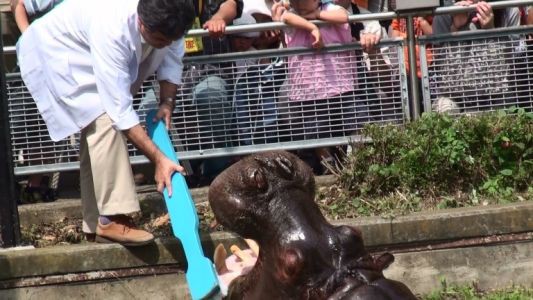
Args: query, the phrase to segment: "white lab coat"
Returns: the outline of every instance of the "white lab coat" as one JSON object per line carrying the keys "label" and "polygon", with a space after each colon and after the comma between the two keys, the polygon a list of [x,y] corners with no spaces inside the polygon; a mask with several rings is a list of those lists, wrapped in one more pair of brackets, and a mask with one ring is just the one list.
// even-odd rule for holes
{"label": "white lab coat", "polygon": [[166,48],[153,50],[145,60],[141,62],[142,50],[137,11],[138,0],[66,0],[46,15],[33,23],[22,36],[17,44],[17,52],[22,78],[35,101],[53,140],[57,141],[77,132],[89,124],[104,112],[109,115],[116,129],[125,130],[139,124],[139,119],[132,106],[133,94],[139,89],[143,81],[157,70],[158,79],[180,84],[183,66],[182,59],[184,54],[183,39],[178,40]]}

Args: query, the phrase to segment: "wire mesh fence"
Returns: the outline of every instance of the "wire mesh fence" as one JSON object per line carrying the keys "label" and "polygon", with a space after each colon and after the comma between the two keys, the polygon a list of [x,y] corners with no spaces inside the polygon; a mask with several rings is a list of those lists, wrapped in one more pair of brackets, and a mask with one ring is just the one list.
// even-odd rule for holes
{"label": "wire mesh fence", "polygon": [[533,108],[531,83],[533,78],[532,64],[533,60],[533,40],[528,32],[516,33],[511,27],[507,31],[503,31],[497,36],[492,35],[485,37],[481,33],[477,36],[458,37],[454,40],[439,42],[428,43],[424,45],[425,51],[432,51],[432,61],[426,61],[427,66],[425,80],[424,106],[425,111],[432,111],[449,112],[457,114],[472,114],[514,107],[524,108],[529,110]]}
{"label": "wire mesh fence", "polygon": [[[389,122],[400,124],[405,123],[408,113],[406,102],[405,72],[400,65],[402,61],[402,41],[383,43],[382,51],[370,58],[361,51],[358,43],[346,45],[334,45],[317,52],[311,49],[290,49],[247,52],[210,56],[195,56],[187,58],[183,75],[183,83],[179,89],[172,121],[171,137],[181,159],[190,159],[251,153],[262,150],[307,148],[316,146],[345,144],[358,135],[365,124]],[[16,175],[76,169],[78,165],[78,134],[58,142],[52,142],[35,105],[17,73],[9,74],[7,83],[13,159]],[[143,121],[147,111],[158,107],[158,85],[154,78],[149,78],[135,97],[133,105]],[[130,144],[130,156],[133,163],[147,162],[145,158]],[[319,68],[330,63],[329,72]]]}

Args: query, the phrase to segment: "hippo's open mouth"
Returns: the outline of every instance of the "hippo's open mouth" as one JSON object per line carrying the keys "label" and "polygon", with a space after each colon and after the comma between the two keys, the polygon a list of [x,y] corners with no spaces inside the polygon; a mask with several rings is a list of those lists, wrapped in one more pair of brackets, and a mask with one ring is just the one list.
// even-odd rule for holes
{"label": "hippo's open mouth", "polygon": [[333,226],[324,218],[314,201],[315,193],[315,186],[313,173],[308,166],[294,155],[284,151],[271,151],[246,157],[223,172],[213,182],[209,191],[209,201],[217,219],[226,229],[236,232],[244,238],[256,240],[260,249],[257,264],[246,274],[238,277],[230,283],[228,294],[228,299],[417,299],[407,287],[401,283],[384,278],[382,272],[394,259],[390,253],[375,259],[365,250],[361,234],[357,229],[347,226]]}

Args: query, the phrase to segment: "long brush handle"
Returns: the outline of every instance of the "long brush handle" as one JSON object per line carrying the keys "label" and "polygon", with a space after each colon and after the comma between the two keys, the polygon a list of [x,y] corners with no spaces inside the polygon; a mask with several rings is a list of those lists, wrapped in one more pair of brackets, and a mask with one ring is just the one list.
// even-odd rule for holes
{"label": "long brush handle", "polygon": [[[204,255],[200,239],[198,232],[199,224],[197,213],[194,201],[191,196],[187,185],[185,179],[181,174],[176,172],[171,179],[173,193],[170,198],[166,187],[163,192],[169,215],[174,235],[181,241],[186,257],[188,265],[186,276],[190,291],[193,299],[203,299],[211,297],[219,292],[219,288],[217,276],[213,263],[207,258]],[[153,122],[156,111],[150,111],[146,118],[146,125],[149,135],[153,141],[166,156],[177,163],[179,163],[173,146],[171,142],[163,121]]]}

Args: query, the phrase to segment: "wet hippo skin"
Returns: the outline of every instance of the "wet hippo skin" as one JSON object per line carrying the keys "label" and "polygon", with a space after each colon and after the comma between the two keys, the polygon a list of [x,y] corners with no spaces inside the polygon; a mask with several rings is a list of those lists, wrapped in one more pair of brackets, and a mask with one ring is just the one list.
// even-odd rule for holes
{"label": "wet hippo skin", "polygon": [[209,192],[209,201],[217,220],[228,230],[236,232],[244,238],[253,239],[259,244],[259,256],[256,264],[249,273],[238,277],[230,283],[227,299],[417,299],[403,283],[384,278],[382,272],[395,258],[390,254],[385,254],[375,259],[366,251],[359,230],[348,226],[334,226],[328,223],[314,202],[315,192],[314,176],[310,168],[294,155],[284,151],[272,151],[248,156],[230,167],[218,176],[211,185]]}

